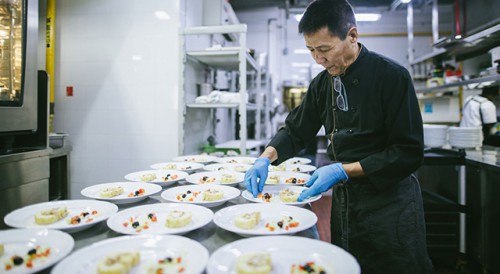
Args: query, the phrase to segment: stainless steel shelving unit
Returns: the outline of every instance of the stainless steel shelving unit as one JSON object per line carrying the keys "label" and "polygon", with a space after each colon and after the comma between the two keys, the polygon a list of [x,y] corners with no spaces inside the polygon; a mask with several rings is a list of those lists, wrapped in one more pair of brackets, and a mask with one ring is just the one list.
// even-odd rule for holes
{"label": "stainless steel shelving unit", "polygon": [[435,48],[432,52],[416,58],[410,63],[412,66],[427,62],[440,61],[454,59],[457,61],[461,61],[486,52],[492,48],[500,45],[500,23],[484,30],[463,38],[454,40],[450,39],[442,44],[440,48]]}
{"label": "stainless steel shelving unit", "polygon": [[[199,63],[211,69],[217,69],[229,71],[237,71],[239,74],[239,85],[240,103],[216,103],[212,104],[208,103],[193,103],[183,102],[187,108],[237,108],[239,111],[239,124],[241,125],[239,131],[240,140],[236,140],[241,154],[244,156],[249,148],[247,137],[247,110],[255,111],[256,121],[255,135],[259,138],[261,137],[261,116],[262,106],[267,107],[263,104],[260,92],[261,87],[260,68],[251,55],[247,52],[246,39],[247,26],[244,24],[236,25],[207,26],[191,27],[187,27],[180,31],[181,37],[189,35],[235,34],[237,38],[237,47],[222,47],[218,49],[208,49],[192,51],[186,51],[181,60],[181,75],[183,71],[184,61],[188,60]],[[247,78],[253,70],[256,78],[257,94],[255,103],[247,103]],[[181,83],[184,83],[184,79],[181,79]]]}
{"label": "stainless steel shelving unit", "polygon": [[450,89],[468,85],[473,84],[477,84],[489,82],[495,82],[500,81],[500,75],[489,75],[491,76],[486,76],[472,79],[468,80],[458,81],[460,82],[451,83],[434,87],[415,87],[415,91],[422,93],[431,93],[439,91],[443,91],[450,90]]}

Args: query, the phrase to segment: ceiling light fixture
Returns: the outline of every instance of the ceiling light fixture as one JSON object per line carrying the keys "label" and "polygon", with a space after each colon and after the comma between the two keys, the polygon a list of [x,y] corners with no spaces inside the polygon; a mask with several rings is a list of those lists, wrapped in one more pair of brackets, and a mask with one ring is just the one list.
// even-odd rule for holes
{"label": "ceiling light fixture", "polygon": [[155,11],[155,16],[160,20],[169,20],[171,19],[170,15],[167,12],[159,10],[157,11]]}
{"label": "ceiling light fixture", "polygon": [[411,2],[411,0],[402,0],[400,1],[404,4],[407,4]]}
{"label": "ceiling light fixture", "polygon": [[[370,22],[377,21],[381,18],[381,14],[375,13],[358,13],[356,14],[355,15],[356,21],[368,21]],[[297,22],[301,22],[300,21],[303,16],[303,14],[298,14],[294,15],[294,17]]]}
{"label": "ceiling light fixture", "polygon": [[295,54],[310,54],[310,50],[306,49],[294,49],[293,52]]}
{"label": "ceiling light fixture", "polygon": [[304,62],[293,62],[291,63],[292,67],[299,68],[310,67],[311,65],[310,63]]}
{"label": "ceiling light fixture", "polygon": [[365,21],[370,22],[377,21],[381,18],[381,14],[375,13],[358,13],[356,14],[355,15],[356,21]]}

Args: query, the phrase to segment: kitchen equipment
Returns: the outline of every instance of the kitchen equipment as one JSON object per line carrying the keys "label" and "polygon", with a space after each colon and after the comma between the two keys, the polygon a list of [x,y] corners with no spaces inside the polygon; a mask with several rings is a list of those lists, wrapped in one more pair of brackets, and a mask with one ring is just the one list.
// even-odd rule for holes
{"label": "kitchen equipment", "polygon": [[31,132],[37,129],[37,68],[38,14],[38,1],[17,0],[0,2],[0,27],[1,31],[0,40],[0,134],[22,131]]}
{"label": "kitchen equipment", "polygon": [[282,89],[284,90],[283,94],[284,98],[284,103],[287,107],[289,111],[296,107],[301,103],[302,99],[307,91],[307,87],[295,86],[286,86]]}

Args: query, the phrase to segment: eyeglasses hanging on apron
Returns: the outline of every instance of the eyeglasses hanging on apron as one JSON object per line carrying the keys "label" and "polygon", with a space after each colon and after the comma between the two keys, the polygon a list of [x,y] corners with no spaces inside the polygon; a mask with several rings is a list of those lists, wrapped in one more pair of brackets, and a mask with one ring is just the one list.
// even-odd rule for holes
{"label": "eyeglasses hanging on apron", "polygon": [[[349,232],[349,195],[348,186],[346,181],[340,181],[335,189],[332,194],[339,203],[336,205],[340,207],[340,215],[341,239],[341,243],[336,243],[341,245],[345,250],[349,250],[348,238]],[[335,106],[342,111],[347,112],[349,108],[347,95],[345,87],[341,80],[341,76],[334,76],[331,78],[332,90],[332,103],[333,125],[333,129],[330,135],[331,136],[330,143],[332,147],[332,152],[334,157],[334,161],[337,162],[337,160],[333,142],[334,133],[336,129],[336,123]]]}

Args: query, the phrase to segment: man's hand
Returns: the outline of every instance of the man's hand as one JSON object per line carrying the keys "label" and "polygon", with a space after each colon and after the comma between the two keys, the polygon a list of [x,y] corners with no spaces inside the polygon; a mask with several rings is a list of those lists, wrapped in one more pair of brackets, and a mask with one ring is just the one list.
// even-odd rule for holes
{"label": "man's hand", "polygon": [[258,193],[262,192],[264,186],[268,176],[268,169],[270,164],[270,160],[265,157],[259,157],[254,163],[252,167],[247,171],[244,178],[244,182],[249,192],[253,194],[254,198],[257,198]]}
{"label": "man's hand", "polygon": [[301,202],[305,199],[319,194],[328,190],[334,185],[340,181],[344,181],[348,179],[348,177],[341,163],[336,163],[334,164],[328,165],[317,169],[313,174],[310,180],[306,184],[305,186],[310,188],[302,191],[297,201]]}

